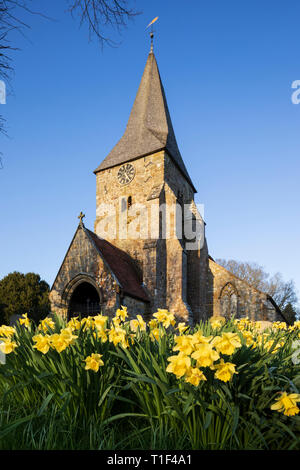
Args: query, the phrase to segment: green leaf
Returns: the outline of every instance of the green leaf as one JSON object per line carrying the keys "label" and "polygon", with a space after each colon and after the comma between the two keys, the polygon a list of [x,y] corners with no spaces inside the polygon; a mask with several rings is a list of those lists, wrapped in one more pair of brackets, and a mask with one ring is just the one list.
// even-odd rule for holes
{"label": "green leaf", "polygon": [[4,427],[0,428],[0,439],[1,439],[13,431],[19,426],[22,424],[31,420],[34,418],[34,415],[32,414],[25,417],[19,419]]}
{"label": "green leaf", "polygon": [[37,416],[41,416],[47,407],[54,395],[54,393],[50,393],[43,402],[42,405],[39,410],[37,414]]}
{"label": "green leaf", "polygon": [[210,411],[206,413],[206,417],[205,422],[203,428],[204,430],[208,429],[208,428],[210,425],[213,415],[214,414]]}

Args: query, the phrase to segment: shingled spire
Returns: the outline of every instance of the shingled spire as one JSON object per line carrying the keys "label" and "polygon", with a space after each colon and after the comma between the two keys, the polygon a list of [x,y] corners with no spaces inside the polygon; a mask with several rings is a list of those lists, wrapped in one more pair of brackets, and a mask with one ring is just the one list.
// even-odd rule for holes
{"label": "shingled spire", "polygon": [[154,53],[150,51],[141,81],[131,112],[124,135],[100,165],[94,172],[95,173],[162,150],[166,151],[194,189],[196,191],[186,169],[177,144],[170,116],[164,91]]}

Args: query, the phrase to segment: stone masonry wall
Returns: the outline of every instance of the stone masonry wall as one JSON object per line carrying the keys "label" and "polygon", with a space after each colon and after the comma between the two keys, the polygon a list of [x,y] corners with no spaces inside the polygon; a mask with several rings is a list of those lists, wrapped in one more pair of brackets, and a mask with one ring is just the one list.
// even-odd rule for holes
{"label": "stone masonry wall", "polygon": [[69,249],[54,283],[50,294],[51,310],[56,313],[62,315],[65,319],[67,315],[68,301],[72,293],[72,284],[77,285],[81,278],[88,279],[100,292],[104,302],[103,307],[107,314],[114,314],[117,303],[118,303],[115,280],[111,273],[99,255],[96,249],[88,239],[83,229],[79,227]]}
{"label": "stone masonry wall", "polygon": [[[97,214],[95,224],[95,233],[128,253],[135,261],[138,267],[143,273],[143,280],[152,300],[151,310],[155,311],[159,308],[168,308],[181,318],[187,320],[189,316],[193,314],[187,299],[188,294],[187,255],[184,250],[184,241],[177,238],[174,229],[175,218],[170,216],[170,231],[171,239],[159,240],[153,245],[154,239],[151,235],[151,205],[165,203],[168,208],[180,200],[182,204],[189,204],[193,199],[193,189],[166,152],[162,151],[130,162],[135,167],[135,177],[129,185],[119,185],[117,174],[121,165],[97,173]],[[148,239],[143,232],[140,239],[132,239],[129,232],[126,239],[120,236],[119,225],[120,209],[119,198],[123,197],[126,201],[130,195],[132,199],[132,204],[138,203],[147,206],[148,222]],[[99,206],[104,203],[112,205],[115,209],[117,234],[115,238],[107,238],[107,230],[101,231],[102,220],[108,214],[99,214]],[[127,227],[129,228],[135,218],[131,218],[131,208],[127,209]],[[193,279],[190,284],[198,285],[198,281]],[[158,220],[155,228],[159,227]],[[142,225],[145,219],[141,218]],[[199,253],[194,256],[199,258]]]}
{"label": "stone masonry wall", "polygon": [[227,283],[231,283],[237,291],[237,318],[248,317],[252,320],[273,321],[283,321],[282,316],[278,314],[275,308],[267,298],[266,294],[263,293],[247,284],[246,282],[240,279],[209,258],[209,269],[207,285],[207,298],[209,301],[207,304],[207,309],[210,315],[218,316],[222,314],[221,307],[220,297],[222,290]]}

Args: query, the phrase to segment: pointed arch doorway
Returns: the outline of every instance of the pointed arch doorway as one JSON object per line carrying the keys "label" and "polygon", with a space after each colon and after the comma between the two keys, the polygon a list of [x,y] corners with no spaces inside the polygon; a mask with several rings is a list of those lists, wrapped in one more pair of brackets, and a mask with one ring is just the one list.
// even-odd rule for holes
{"label": "pointed arch doorway", "polygon": [[69,319],[73,317],[78,316],[81,318],[95,315],[100,314],[101,310],[101,301],[100,296],[98,291],[91,283],[86,281],[82,281],[76,285],[70,297],[68,308],[68,317]]}

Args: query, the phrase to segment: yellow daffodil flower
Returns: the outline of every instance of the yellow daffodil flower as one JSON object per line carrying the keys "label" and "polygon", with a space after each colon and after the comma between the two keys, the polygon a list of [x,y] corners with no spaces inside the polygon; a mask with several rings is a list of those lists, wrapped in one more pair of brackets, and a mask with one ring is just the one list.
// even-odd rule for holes
{"label": "yellow daffodil flower", "polygon": [[120,318],[120,320],[124,322],[128,316],[127,309],[127,307],[121,306],[121,309],[118,309],[116,313],[116,317],[119,318]]}
{"label": "yellow daffodil flower", "polygon": [[30,325],[30,321],[27,315],[27,313],[26,313],[24,314],[23,314],[21,318],[19,320],[20,325],[24,325],[27,329]]}
{"label": "yellow daffodil flower", "polygon": [[81,326],[81,322],[79,321],[78,317],[74,317],[67,323],[67,327],[72,329],[73,330],[79,330]]}
{"label": "yellow daffodil flower", "polygon": [[220,358],[220,357],[217,351],[213,349],[212,345],[207,343],[203,343],[198,345],[196,351],[192,353],[191,357],[196,360],[198,368],[199,367],[209,367],[216,361]]}
{"label": "yellow daffodil flower", "polygon": [[101,340],[102,343],[104,343],[108,340],[108,336],[107,335],[106,330],[102,329],[98,329],[97,327],[97,331],[93,334],[95,339],[97,338]]}
{"label": "yellow daffodil flower", "polygon": [[73,335],[73,332],[71,328],[65,328],[61,330],[60,335],[66,343],[70,344],[71,345],[75,343],[75,340],[79,337],[75,335]]}
{"label": "yellow daffodil flower", "polygon": [[84,317],[81,321],[81,327],[82,325],[84,331],[89,330],[87,329],[92,329],[94,328],[94,324],[93,317],[89,316],[88,317]]}
{"label": "yellow daffodil flower", "polygon": [[198,368],[191,368],[193,367],[189,368],[185,376],[185,382],[191,383],[192,385],[197,386],[199,385],[200,381],[205,381],[207,380],[203,372]]}
{"label": "yellow daffodil flower", "polygon": [[209,319],[211,320],[209,320],[212,327],[213,328],[215,329],[220,327],[225,323],[226,319],[224,317],[220,316],[214,316]]}
{"label": "yellow daffodil flower", "polygon": [[189,355],[193,352],[194,348],[193,336],[191,335],[184,335],[180,336],[174,336],[174,339],[176,344],[173,348],[173,351],[178,351],[182,352],[187,355]]}
{"label": "yellow daffodil flower", "polygon": [[68,347],[69,343],[63,339],[63,337],[59,334],[54,334],[49,337],[50,344],[53,349],[60,353]]}
{"label": "yellow daffodil flower", "polygon": [[33,340],[36,344],[32,347],[45,354],[49,351],[50,345],[50,337],[47,335],[38,334],[38,335],[33,336]]}
{"label": "yellow daffodil flower", "polygon": [[167,360],[171,363],[167,366],[166,370],[167,372],[175,374],[177,378],[184,376],[186,372],[187,372],[191,365],[191,361],[190,358],[182,353],[179,353],[179,354],[175,356],[169,356]]}
{"label": "yellow daffodil flower", "polygon": [[158,323],[157,319],[151,319],[148,323],[150,329],[153,329],[158,327]]}
{"label": "yellow daffodil flower", "polygon": [[180,335],[182,335],[189,327],[183,322],[179,322],[181,323],[178,323],[177,329],[178,329]]}
{"label": "yellow daffodil flower", "polygon": [[15,334],[15,328],[10,326],[2,325],[0,328],[0,337],[5,337],[9,338]]}
{"label": "yellow daffodil flower", "polygon": [[114,327],[109,330],[109,342],[113,342],[114,346],[116,346],[120,343],[123,348],[127,348],[129,345],[127,340],[126,339],[126,331],[120,327]]}
{"label": "yellow daffodil flower", "polygon": [[215,375],[216,378],[224,382],[230,381],[233,375],[238,373],[235,370],[235,364],[227,362],[225,363],[223,359],[222,358],[220,362],[221,363],[215,364],[211,367],[212,370],[216,370]]}
{"label": "yellow daffodil flower", "polygon": [[42,331],[45,333],[47,333],[49,329],[53,330],[55,328],[55,324],[53,320],[50,318],[48,317],[46,318],[40,322],[39,327],[38,325],[38,330]]}
{"label": "yellow daffodil flower", "polygon": [[167,328],[171,325],[174,326],[176,321],[175,320],[175,316],[167,310],[165,309],[158,309],[158,311],[157,312],[153,314],[153,317],[157,319],[158,322],[162,324],[165,328]]}
{"label": "yellow daffodil flower", "polygon": [[93,370],[94,372],[98,372],[100,366],[103,366],[104,364],[103,360],[101,359],[102,355],[94,353],[90,355],[92,356],[88,356],[85,360],[86,363],[85,370]]}
{"label": "yellow daffodil flower", "polygon": [[14,350],[17,346],[18,345],[9,338],[4,338],[0,340],[0,351],[5,354],[9,354],[14,351]]}
{"label": "yellow daffodil flower", "polygon": [[159,328],[153,328],[150,333],[150,338],[152,341],[153,343],[156,339],[156,341],[159,341],[160,337],[163,333],[162,331],[160,332]]}
{"label": "yellow daffodil flower", "polygon": [[279,412],[283,412],[284,415],[289,416],[293,416],[299,413],[300,410],[298,406],[297,407],[297,402],[300,402],[300,394],[293,393],[291,394],[287,394],[287,392],[281,392],[280,396],[277,398],[275,403],[271,405],[271,410],[275,410]]}
{"label": "yellow daffodil flower", "polygon": [[94,317],[94,321],[95,327],[99,330],[101,330],[105,329],[108,320],[108,316],[98,315]]}
{"label": "yellow daffodil flower", "polygon": [[216,336],[212,341],[212,345],[216,348],[217,351],[223,354],[230,355],[236,350],[234,349],[241,347],[241,341],[237,333],[226,332],[228,333],[223,333],[221,337],[220,336]]}
{"label": "yellow daffodil flower", "polygon": [[141,330],[139,331],[146,331],[146,324],[141,315],[137,315],[137,319],[134,319],[130,321],[130,326],[131,330],[135,332],[139,329]]}
{"label": "yellow daffodil flower", "polygon": [[254,341],[253,337],[253,333],[249,332],[251,331],[245,330],[247,331],[243,331],[242,334],[244,338],[246,341],[246,345],[249,346],[253,345]]}

